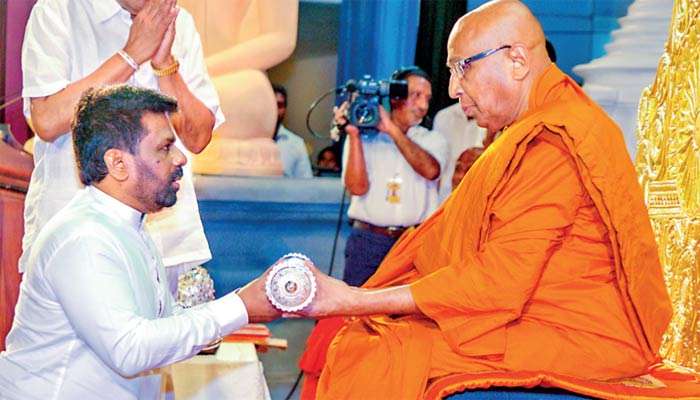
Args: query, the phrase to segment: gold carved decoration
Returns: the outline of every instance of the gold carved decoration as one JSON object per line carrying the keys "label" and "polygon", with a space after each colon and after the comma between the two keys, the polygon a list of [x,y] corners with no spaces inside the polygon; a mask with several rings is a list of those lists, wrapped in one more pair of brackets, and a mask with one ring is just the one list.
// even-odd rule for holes
{"label": "gold carved decoration", "polygon": [[662,342],[661,355],[670,361],[700,371],[700,325],[698,319],[700,308],[700,0],[676,0],[668,39],[659,65],[654,83],[643,92],[639,107],[637,170],[644,190],[664,272],[665,279],[674,308],[674,315]]}

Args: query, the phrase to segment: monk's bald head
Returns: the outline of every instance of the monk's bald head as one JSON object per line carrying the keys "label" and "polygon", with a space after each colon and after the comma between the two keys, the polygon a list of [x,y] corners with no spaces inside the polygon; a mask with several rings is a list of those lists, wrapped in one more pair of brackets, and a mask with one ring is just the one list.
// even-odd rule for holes
{"label": "monk's bald head", "polygon": [[[540,24],[525,5],[516,0],[496,0],[485,4],[460,18],[453,28],[448,41],[448,65],[453,66],[458,62],[486,51],[500,49],[485,57],[466,64],[462,63],[464,76],[452,76],[450,91],[452,97],[459,98],[464,112],[490,131],[497,131],[517,120],[527,109],[527,100],[532,83],[550,63],[546,50],[544,35]],[[453,67],[452,72],[460,71]]]}
{"label": "monk's bald head", "polygon": [[496,0],[487,3],[460,18],[455,25],[451,33],[448,43],[448,49],[453,46],[455,51],[468,44],[473,48],[490,48],[511,43],[523,43],[529,48],[541,47],[546,55],[544,33],[538,21],[526,6],[518,0]]}

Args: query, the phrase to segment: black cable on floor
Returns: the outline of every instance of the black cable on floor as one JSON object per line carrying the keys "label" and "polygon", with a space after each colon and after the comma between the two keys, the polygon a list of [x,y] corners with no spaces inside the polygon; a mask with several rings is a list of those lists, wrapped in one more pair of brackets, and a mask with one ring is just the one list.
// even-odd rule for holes
{"label": "black cable on floor", "polygon": [[343,219],[345,202],[346,192],[347,191],[343,183],[343,191],[341,195],[341,199],[337,221],[336,228],[332,250],[331,258],[328,273],[329,276],[332,276],[334,262],[337,246],[338,241]]}
{"label": "black cable on floor", "polygon": [[285,400],[290,400],[292,396],[295,392],[300,382],[303,375],[303,371],[300,371],[291,389],[285,398]]}

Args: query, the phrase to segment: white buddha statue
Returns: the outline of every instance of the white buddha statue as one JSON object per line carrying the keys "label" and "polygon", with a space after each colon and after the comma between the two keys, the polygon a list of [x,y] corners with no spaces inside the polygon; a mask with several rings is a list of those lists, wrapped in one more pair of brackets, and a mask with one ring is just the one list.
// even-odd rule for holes
{"label": "white buddha statue", "polygon": [[298,18],[298,0],[179,0],[178,4],[192,14],[201,37],[207,68],[219,95],[226,122],[215,131],[211,142],[201,154],[194,158],[194,173],[237,175],[282,175],[282,166],[277,147],[272,139],[276,124],[277,110],[275,97],[265,70],[282,62],[290,56],[296,45]]}

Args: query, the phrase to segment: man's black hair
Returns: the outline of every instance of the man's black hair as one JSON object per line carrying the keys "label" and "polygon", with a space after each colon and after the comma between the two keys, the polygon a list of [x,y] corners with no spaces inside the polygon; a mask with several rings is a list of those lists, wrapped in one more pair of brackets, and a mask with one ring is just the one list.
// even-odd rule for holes
{"label": "man's black hair", "polygon": [[85,91],[77,105],[72,124],[73,144],[81,181],[85,186],[100,181],[109,173],[103,157],[108,150],[114,148],[127,151],[131,154],[138,154],[139,143],[144,135],[141,119],[146,112],[159,113],[173,112],[177,110],[177,103],[175,99],[152,90],[128,85],[115,85],[99,88],[91,88]]}
{"label": "man's black hair", "polygon": [[285,87],[281,85],[276,83],[272,83],[272,87],[275,94],[281,94],[284,98],[285,107],[287,104],[287,92]]}
{"label": "man's black hair", "polygon": [[549,57],[551,61],[555,63],[557,59],[556,51],[553,45],[550,41],[546,39],[545,46],[546,44],[546,50]]}
{"label": "man's black hair", "polygon": [[396,80],[406,80],[410,76],[417,76],[426,79],[432,86],[432,80],[429,74],[418,66],[409,66],[407,67],[402,67],[393,72],[391,79]]}

